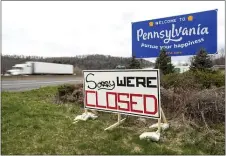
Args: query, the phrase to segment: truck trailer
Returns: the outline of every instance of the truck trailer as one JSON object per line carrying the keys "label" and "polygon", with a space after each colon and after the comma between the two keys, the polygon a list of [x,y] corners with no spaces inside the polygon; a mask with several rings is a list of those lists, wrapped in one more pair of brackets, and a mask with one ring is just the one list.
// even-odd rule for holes
{"label": "truck trailer", "polygon": [[21,64],[17,64],[12,67],[12,69],[7,71],[7,74],[10,75],[59,75],[57,74],[64,75],[73,75],[73,65],[65,64],[50,63],[44,62],[36,62],[31,61]]}

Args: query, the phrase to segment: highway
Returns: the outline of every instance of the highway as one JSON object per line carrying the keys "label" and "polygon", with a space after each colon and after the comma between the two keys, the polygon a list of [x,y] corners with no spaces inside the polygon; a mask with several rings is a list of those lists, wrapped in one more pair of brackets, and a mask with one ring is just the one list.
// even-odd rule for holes
{"label": "highway", "polygon": [[37,89],[41,87],[50,86],[54,86],[63,84],[67,83],[69,84],[73,84],[82,83],[82,79],[81,77],[73,78],[64,78],[58,79],[60,78],[56,78],[52,77],[54,78],[35,79],[27,80],[15,79],[11,80],[3,79],[2,82],[1,87],[1,91],[25,91],[35,89]]}

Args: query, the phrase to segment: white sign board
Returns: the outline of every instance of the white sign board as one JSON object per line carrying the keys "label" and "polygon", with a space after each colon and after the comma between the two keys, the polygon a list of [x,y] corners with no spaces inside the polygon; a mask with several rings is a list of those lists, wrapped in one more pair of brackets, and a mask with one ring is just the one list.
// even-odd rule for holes
{"label": "white sign board", "polygon": [[160,78],[158,69],[146,70],[139,70],[83,70],[84,80],[84,104],[85,108],[93,109],[103,111],[118,113],[137,116],[143,117],[156,118],[160,118]]}

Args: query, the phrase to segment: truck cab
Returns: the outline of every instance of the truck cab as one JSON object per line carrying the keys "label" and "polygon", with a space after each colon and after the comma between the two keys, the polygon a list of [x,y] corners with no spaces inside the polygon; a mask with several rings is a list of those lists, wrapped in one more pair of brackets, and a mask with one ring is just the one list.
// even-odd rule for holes
{"label": "truck cab", "polygon": [[25,64],[17,64],[12,67],[13,68],[9,70],[8,69],[7,74],[12,75],[21,75],[30,74],[31,72],[31,65],[27,63]]}

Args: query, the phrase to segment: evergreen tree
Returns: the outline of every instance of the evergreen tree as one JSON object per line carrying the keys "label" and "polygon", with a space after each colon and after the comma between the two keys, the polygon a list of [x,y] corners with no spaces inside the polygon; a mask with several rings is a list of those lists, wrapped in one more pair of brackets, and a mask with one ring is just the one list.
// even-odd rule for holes
{"label": "evergreen tree", "polygon": [[213,64],[210,57],[206,51],[205,49],[199,49],[201,50],[197,53],[198,54],[191,59],[191,64],[190,69],[193,70],[197,69],[198,70],[204,70],[212,67],[213,65]]}
{"label": "evergreen tree", "polygon": [[171,62],[171,57],[167,56],[166,51],[166,49],[161,49],[159,57],[156,59],[155,65],[155,69],[160,69],[161,73],[165,75],[171,73],[175,72],[174,71],[174,67],[172,63]]}
{"label": "evergreen tree", "polygon": [[137,59],[133,56],[131,60],[128,68],[131,69],[141,69],[141,66],[139,61],[137,60],[135,60]]}

